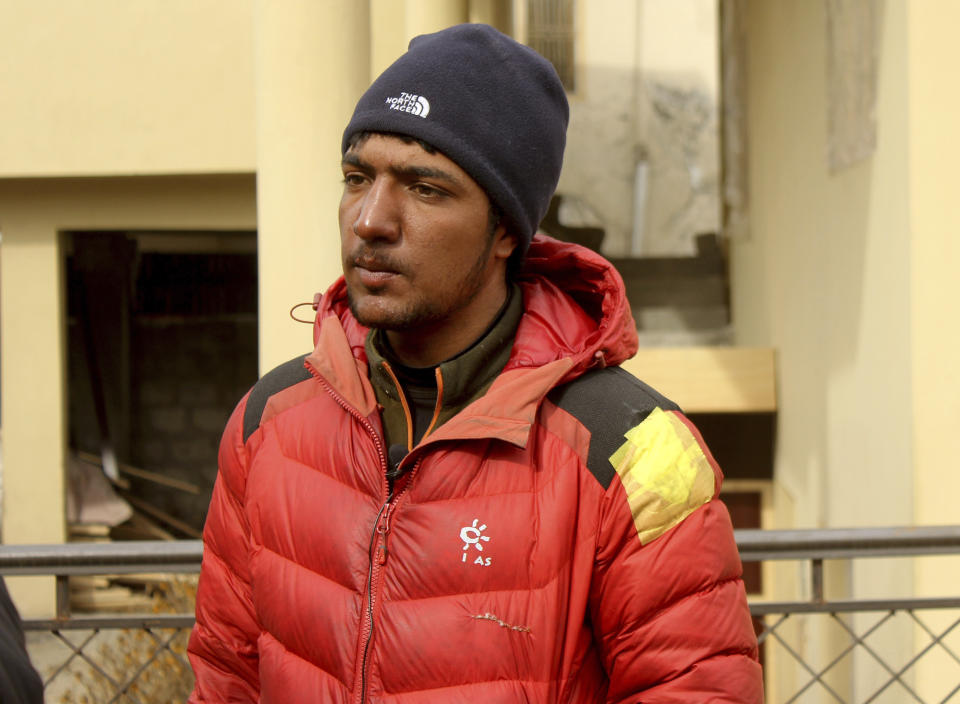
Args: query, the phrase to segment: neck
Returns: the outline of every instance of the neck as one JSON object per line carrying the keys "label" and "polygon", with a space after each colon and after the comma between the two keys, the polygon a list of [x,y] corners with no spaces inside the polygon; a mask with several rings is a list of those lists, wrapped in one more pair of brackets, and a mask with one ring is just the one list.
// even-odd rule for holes
{"label": "neck", "polygon": [[432,367],[456,356],[468,348],[485,333],[496,320],[507,301],[508,290],[505,280],[502,285],[475,298],[467,307],[451,318],[407,330],[390,330],[385,333],[394,354],[399,361],[410,367]]}

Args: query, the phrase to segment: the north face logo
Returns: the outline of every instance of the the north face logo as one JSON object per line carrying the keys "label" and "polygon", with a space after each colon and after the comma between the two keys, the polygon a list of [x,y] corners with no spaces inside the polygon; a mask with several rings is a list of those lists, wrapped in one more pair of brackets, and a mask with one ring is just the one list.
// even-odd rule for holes
{"label": "the north face logo", "polygon": [[385,102],[391,110],[397,110],[417,115],[421,117],[426,118],[430,111],[430,102],[424,97],[419,95],[402,92],[399,97],[388,97]]}

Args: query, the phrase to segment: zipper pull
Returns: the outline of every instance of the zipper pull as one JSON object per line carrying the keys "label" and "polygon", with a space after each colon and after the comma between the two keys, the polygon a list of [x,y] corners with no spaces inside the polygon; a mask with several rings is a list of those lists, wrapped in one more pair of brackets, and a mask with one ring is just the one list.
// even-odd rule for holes
{"label": "zipper pull", "polygon": [[387,503],[387,507],[382,519],[381,527],[378,527],[378,532],[380,532],[385,542],[387,532],[388,534],[390,528],[389,521],[395,504],[391,501]]}
{"label": "zipper pull", "polygon": [[377,564],[382,566],[386,562],[388,554],[386,543],[390,526],[389,521],[394,505],[392,502],[388,502],[384,513],[380,521],[377,526],[376,531],[380,537],[375,556],[375,560]]}

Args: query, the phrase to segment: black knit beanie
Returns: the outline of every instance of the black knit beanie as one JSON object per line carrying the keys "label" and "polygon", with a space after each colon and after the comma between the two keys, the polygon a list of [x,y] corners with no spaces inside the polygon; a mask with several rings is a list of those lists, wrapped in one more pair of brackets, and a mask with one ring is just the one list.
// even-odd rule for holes
{"label": "black knit beanie", "polygon": [[463,24],[412,39],[406,52],[380,75],[360,99],[343,135],[342,152],[347,150],[351,137],[360,132],[397,133],[425,141],[456,163],[476,181],[509,222],[508,226],[520,239],[518,250],[523,254],[546,212],[560,176],[569,111],[564,89],[553,66],[538,53],[484,24]]}

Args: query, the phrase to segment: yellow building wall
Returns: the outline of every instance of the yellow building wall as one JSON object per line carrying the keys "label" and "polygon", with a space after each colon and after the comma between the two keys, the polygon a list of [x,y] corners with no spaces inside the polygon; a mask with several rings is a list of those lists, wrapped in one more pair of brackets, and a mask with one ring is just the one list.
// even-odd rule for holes
{"label": "yellow building wall", "polygon": [[[879,141],[869,158],[833,173],[828,166],[828,64],[827,3],[798,0],[757,0],[746,4],[750,231],[731,242],[732,316],[737,345],[775,346],[778,355],[779,417],[775,471],[776,527],[834,527],[908,525],[914,522],[912,404],[912,317],[911,258],[915,240],[911,229],[908,101],[907,6],[902,2],[886,2],[875,41],[879,59],[876,108]],[[827,576],[829,597],[909,596],[913,591],[912,574],[891,560],[833,563]],[[857,654],[852,671],[838,673],[834,685],[861,700],[872,684],[864,679]],[[838,643],[828,630],[811,626],[803,645],[814,662]],[[776,583],[779,598],[805,597],[803,573],[785,567]],[[892,634],[884,645],[908,659],[911,646],[909,632]],[[780,673],[778,685],[790,686],[789,673]],[[783,701],[778,692],[770,692],[771,701]]]}
{"label": "yellow building wall", "polygon": [[[956,90],[956,68],[960,63],[960,49],[955,30],[960,20],[960,4],[947,0],[910,3],[907,27],[909,51],[910,225],[913,235],[910,266],[911,328],[913,366],[914,508],[917,524],[960,524],[960,473],[956,467],[960,451],[960,433],[956,432],[960,416],[960,314],[956,308],[960,295],[960,210],[958,206],[957,167],[960,161],[960,97]],[[918,596],[956,596],[960,588],[960,573],[956,558],[934,558],[918,561],[915,578]],[[924,686],[923,695],[930,701],[941,701],[956,684],[957,666],[939,646],[920,662],[917,678]],[[924,619],[940,633],[954,621],[928,617]],[[930,644],[929,635],[917,633],[917,648]]]}
{"label": "yellow building wall", "polygon": [[[912,337],[914,367],[913,390],[916,478],[915,508],[919,524],[960,523],[960,474],[954,465],[960,454],[960,436],[956,429],[960,413],[960,320],[956,303],[960,295],[960,257],[957,167],[960,161],[960,95],[955,89],[955,69],[960,61],[960,50],[954,30],[960,20],[960,4],[947,1],[911,4],[909,21],[910,63],[910,121],[911,227],[914,233],[911,263]],[[960,580],[949,583],[955,591]]]}
{"label": "yellow building wall", "polygon": [[13,176],[254,171],[255,167],[254,122],[254,70],[252,0],[165,0],[158,2],[103,0],[3,0],[0,9],[0,178]]}
{"label": "yellow building wall", "polygon": [[[261,374],[312,348],[311,327],[292,321],[289,312],[293,305],[311,302],[315,293],[324,291],[340,275],[341,267],[337,211],[342,187],[340,164],[340,139],[357,100],[369,82],[370,45],[368,40],[370,19],[367,3],[339,0],[332,2],[255,0],[258,257],[259,301],[259,354]],[[312,320],[312,309],[303,306],[297,317]]]}
{"label": "yellow building wall", "polygon": [[872,157],[833,174],[827,164],[826,18],[823,4],[792,0],[765,0],[749,4],[748,24],[750,232],[732,242],[733,317],[738,344],[775,345],[779,350],[780,416],[777,479],[801,501],[795,521],[798,527],[906,524],[912,521],[911,362],[910,325],[911,318],[909,184],[905,11],[903,3],[889,2],[877,41],[880,58],[877,102],[878,144]]}

